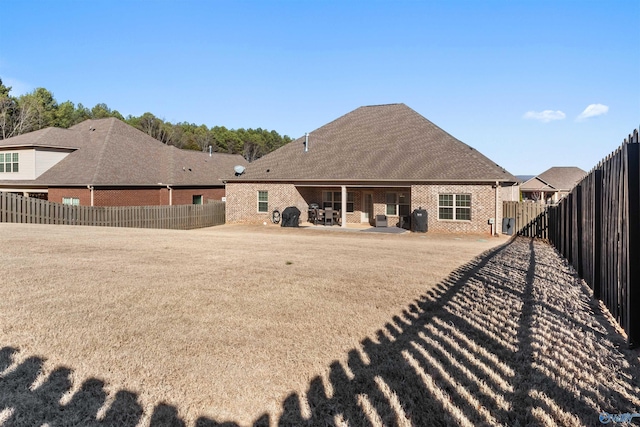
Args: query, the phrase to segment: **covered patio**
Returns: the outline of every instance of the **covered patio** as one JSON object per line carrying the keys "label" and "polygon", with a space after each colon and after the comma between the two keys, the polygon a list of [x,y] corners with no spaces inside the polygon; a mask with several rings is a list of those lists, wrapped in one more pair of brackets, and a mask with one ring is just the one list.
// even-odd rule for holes
{"label": "covered patio", "polygon": [[[316,225],[338,225],[342,227],[352,224],[363,224],[374,226],[376,215],[385,215],[389,226],[396,226],[409,229],[410,225],[411,210],[411,186],[407,185],[375,186],[365,185],[296,184],[296,189],[308,205],[307,216],[300,218]],[[332,220],[328,219],[326,211],[330,212]]]}

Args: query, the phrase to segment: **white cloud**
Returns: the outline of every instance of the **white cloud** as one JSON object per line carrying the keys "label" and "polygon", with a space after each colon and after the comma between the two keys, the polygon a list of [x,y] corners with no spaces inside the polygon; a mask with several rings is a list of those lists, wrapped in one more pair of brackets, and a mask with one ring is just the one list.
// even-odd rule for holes
{"label": "white cloud", "polygon": [[609,109],[609,107],[605,105],[601,104],[589,104],[585,109],[576,119],[577,121],[581,121],[586,119],[592,117],[603,115],[607,113]]}
{"label": "white cloud", "polygon": [[524,114],[523,117],[525,119],[531,119],[540,121],[546,123],[555,120],[560,120],[565,119],[566,115],[565,113],[559,110],[555,111],[551,110],[545,110],[541,112],[530,111]]}

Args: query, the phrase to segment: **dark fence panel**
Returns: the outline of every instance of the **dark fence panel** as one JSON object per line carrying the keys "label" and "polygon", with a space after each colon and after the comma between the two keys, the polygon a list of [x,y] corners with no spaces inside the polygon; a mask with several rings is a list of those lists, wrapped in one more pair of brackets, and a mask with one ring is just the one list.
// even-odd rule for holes
{"label": "dark fence panel", "polygon": [[546,238],[573,266],[578,273],[593,290],[594,296],[602,301],[627,335],[629,346],[640,345],[640,147],[638,130],[634,130],[619,148],[598,164],[570,193],[555,206],[550,206],[541,215],[544,219],[538,217],[520,230],[518,234],[526,236]]}
{"label": "dark fence panel", "polygon": [[189,229],[200,228],[218,225],[225,223],[225,202],[219,201],[214,201],[201,205],[152,206],[106,207],[72,206],[59,204],[40,199],[24,197],[20,195],[0,192],[0,222],[77,225],[121,227],[169,229]]}

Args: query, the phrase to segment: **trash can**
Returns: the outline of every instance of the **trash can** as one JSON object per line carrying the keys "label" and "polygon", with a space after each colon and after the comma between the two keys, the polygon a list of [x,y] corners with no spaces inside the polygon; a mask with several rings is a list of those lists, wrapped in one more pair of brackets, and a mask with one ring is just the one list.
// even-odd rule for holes
{"label": "trash can", "polygon": [[515,218],[503,218],[502,225],[502,234],[511,235],[513,235],[515,226]]}
{"label": "trash can", "polygon": [[284,209],[281,216],[282,220],[281,221],[281,227],[299,227],[299,219],[301,211],[295,206],[291,206]]}
{"label": "trash can", "polygon": [[417,232],[427,232],[428,228],[428,214],[426,210],[421,208],[415,209],[412,213],[412,219],[411,221],[412,231]]}

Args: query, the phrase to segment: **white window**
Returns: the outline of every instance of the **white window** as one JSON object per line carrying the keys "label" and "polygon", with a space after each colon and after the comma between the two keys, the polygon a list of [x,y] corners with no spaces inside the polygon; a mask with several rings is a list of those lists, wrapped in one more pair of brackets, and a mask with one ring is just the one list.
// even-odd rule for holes
{"label": "white window", "polygon": [[62,200],[62,204],[65,205],[79,206],[79,198],[67,197],[63,197]]}
{"label": "white window", "polygon": [[438,219],[443,220],[450,220],[471,221],[471,195],[467,194],[439,194],[438,215]]}
{"label": "white window", "polygon": [[201,195],[193,195],[192,198],[192,204],[201,205],[203,204],[203,196]]}
{"label": "white window", "polygon": [[0,153],[0,172],[19,172],[19,153]]}
{"label": "white window", "polygon": [[[342,198],[341,192],[323,192],[323,208],[331,208],[336,211],[342,209]],[[354,212],[354,207],[355,193],[351,192],[347,192],[347,207],[346,211],[350,213]]]}
{"label": "white window", "polygon": [[268,212],[268,191],[258,191],[258,212]]}

